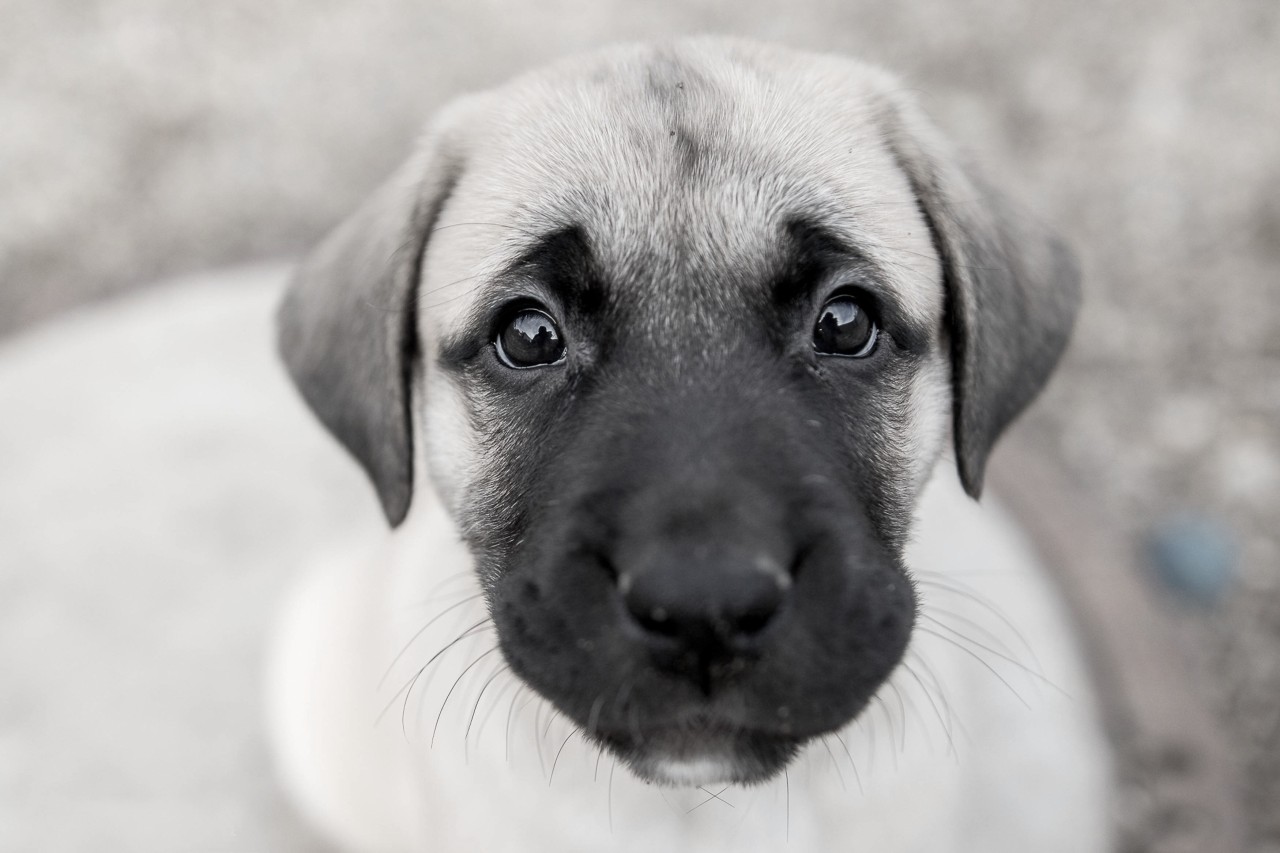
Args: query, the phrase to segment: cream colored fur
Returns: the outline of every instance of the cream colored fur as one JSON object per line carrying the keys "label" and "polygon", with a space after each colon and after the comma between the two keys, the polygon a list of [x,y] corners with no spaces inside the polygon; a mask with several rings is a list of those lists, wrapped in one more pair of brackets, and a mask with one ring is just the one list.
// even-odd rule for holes
{"label": "cream colored fur", "polygon": [[[935,465],[950,434],[949,370],[939,359],[917,374],[905,397],[909,426],[889,444],[910,455],[897,461],[908,494],[923,493],[909,563],[918,574],[924,613],[908,657],[876,703],[845,731],[810,745],[784,776],[760,788],[647,786],[584,743],[573,727],[505,670],[475,577],[449,510],[479,481],[486,446],[454,381],[436,368],[434,345],[460,327],[486,282],[527,246],[529,236],[565,222],[588,222],[608,270],[669,262],[648,248],[681,239],[698,262],[723,272],[750,265],[777,243],[776,224],[795,205],[822,212],[824,223],[883,267],[898,303],[927,328],[941,329],[944,309],[941,263],[907,175],[885,141],[885,114],[892,112],[933,151],[939,145],[890,76],[856,63],[733,41],[691,40],[664,46],[628,46],[564,62],[450,106],[436,122],[416,162],[397,181],[425,172],[441,187],[439,159],[449,163],[457,178],[431,227],[415,302],[423,354],[414,406],[415,483],[409,517],[383,547],[323,559],[291,599],[280,624],[268,681],[278,766],[299,807],[346,849],[364,851],[866,851],[889,853],[1092,853],[1106,849],[1107,760],[1076,644],[1034,555],[998,510],[978,507],[961,493],[949,458]],[[671,301],[674,310],[696,310],[715,301],[679,300],[673,283],[630,298]],[[692,176],[678,167],[681,140],[704,150]],[[714,767],[668,767],[667,776],[697,780],[719,775]],[[659,94],[679,83],[687,98]]]}

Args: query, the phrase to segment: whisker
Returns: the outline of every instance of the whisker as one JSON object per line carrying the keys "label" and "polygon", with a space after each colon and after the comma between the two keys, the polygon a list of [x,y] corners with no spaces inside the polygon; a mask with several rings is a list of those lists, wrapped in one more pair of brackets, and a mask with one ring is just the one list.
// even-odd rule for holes
{"label": "whisker", "polygon": [[911,653],[920,665],[928,679],[933,684],[935,698],[940,702],[949,722],[953,729],[957,729],[962,736],[970,738],[969,734],[963,722],[955,713],[954,709],[947,698],[943,683],[938,677],[930,662],[919,649],[912,649]]}
{"label": "whisker", "polygon": [[600,693],[593,702],[589,714],[587,728],[587,739],[594,737],[599,719],[599,715],[603,705],[604,697],[604,693]]}
{"label": "whisker", "polygon": [[[916,581],[923,586],[931,586],[961,597],[992,614],[1017,637],[1022,644],[1030,649],[1030,644],[1025,636],[1000,608],[993,603],[985,596],[970,588],[958,581],[950,580],[942,580],[937,577],[929,577],[930,573],[926,572],[917,574]],[[925,608],[931,607],[926,601]]]}
{"label": "whisker", "polygon": [[482,697],[487,689],[498,676],[509,670],[509,668],[505,663],[498,667],[494,672],[484,683],[476,698],[464,735],[464,759],[466,752],[466,747],[472,727],[472,725],[475,721]]}
{"label": "whisker", "polygon": [[856,764],[846,742],[839,732],[832,732],[833,736],[838,740],[848,759],[855,778],[856,783],[861,794],[866,795],[862,785],[862,781]]}
{"label": "whisker", "polygon": [[490,621],[489,616],[469,628],[433,655],[414,675],[409,681],[396,692],[375,719],[375,725],[380,721],[395,703],[400,696],[404,695],[405,700],[401,715],[402,732],[405,727],[404,713],[413,690],[419,678],[428,667],[459,642],[474,633],[481,631],[484,625]]}
{"label": "whisker", "polygon": [[396,665],[403,657],[413,643],[419,638],[434,624],[450,612],[482,596],[484,593],[476,593],[464,599],[451,605],[431,619],[413,634],[393,659],[381,677],[377,685],[378,689],[382,688]]}
{"label": "whisker", "polygon": [[422,608],[437,604],[452,603],[458,599],[464,597],[484,594],[470,587],[463,587],[452,591],[444,590],[434,593],[429,596],[404,605],[403,609],[410,610],[417,608]]}
{"label": "whisker", "polygon": [[829,756],[837,774],[842,790],[848,792],[843,773],[840,769],[834,753],[830,747],[827,737],[823,736],[820,740]]}
{"label": "whisker", "polygon": [[608,807],[608,822],[611,835],[613,831],[612,789],[614,773],[618,762],[615,760],[611,767],[608,784],[608,795],[607,799]]}
{"label": "whisker", "polygon": [[[719,800],[726,805],[733,809],[733,805],[724,800],[716,793],[714,793],[702,786],[696,786],[696,789],[709,795],[698,803],[685,811],[684,814],[688,815],[704,806],[708,803],[714,800]],[[728,789],[726,785],[719,794]]]}
{"label": "whisker", "polygon": [[554,778],[554,774],[561,754],[569,741],[574,735],[582,731],[581,727],[577,727],[570,732],[564,739],[556,753],[551,768],[548,781],[548,787],[550,787]]}
{"label": "whisker", "polygon": [[714,799],[719,801],[730,808],[734,808],[733,804],[724,799],[721,795],[729,789],[730,785],[725,785],[717,792],[712,792],[703,786],[697,786],[697,789],[709,794]]}
{"label": "whisker", "polygon": [[[418,691],[417,706],[415,719],[421,719],[423,712],[423,705],[426,701],[429,689],[437,676],[443,671],[443,667],[438,666],[427,672],[422,680],[422,689]],[[487,628],[483,628],[470,636],[474,637],[478,637],[486,634]],[[493,625],[491,617],[489,618],[489,629]]]}
{"label": "whisker", "polygon": [[513,715],[516,709],[516,704],[522,693],[529,689],[527,685],[521,684],[513,694],[509,707],[505,730],[504,760],[508,763],[510,762],[510,736],[513,719]]}
{"label": "whisker", "polygon": [[[413,291],[403,299],[403,304],[397,304],[392,300],[378,301],[371,297],[361,298],[361,304],[373,311],[386,315],[398,314],[403,311],[414,311],[420,309],[422,296],[452,287],[479,277],[483,273],[476,273],[445,284],[425,289],[421,292]],[[460,295],[467,295],[465,291]]]}
{"label": "whisker", "polygon": [[433,748],[440,722],[446,706],[453,693],[468,672],[490,654],[500,649],[500,645],[496,645],[480,655],[463,669],[447,693],[440,707],[432,732],[429,748]]}
{"label": "whisker", "polygon": [[[677,806],[673,803],[671,801],[661,787],[657,787],[657,792],[664,803],[673,814],[679,818],[683,816]],[[685,812],[686,815],[689,812]]]}
{"label": "whisker", "polygon": [[418,293],[419,297],[432,294],[458,285],[464,283],[472,281],[484,274],[483,272],[478,272],[471,275],[462,277],[445,284],[437,285],[433,287],[423,289]]}
{"label": "whisker", "polygon": [[425,311],[429,311],[451,303],[463,298],[469,295],[469,291],[464,291],[453,296],[449,297],[427,304],[421,306],[421,310]]}
{"label": "whisker", "polygon": [[542,740],[546,738],[555,719],[557,712],[555,708],[551,707],[551,713],[548,718],[546,725],[542,732],[541,736]]}
{"label": "whisker", "polygon": [[876,728],[874,718],[869,713],[859,718],[860,721],[864,720],[867,728],[868,752],[868,768],[870,773],[874,776],[875,768],[875,757],[877,741],[876,732]]}
{"label": "whisker", "polygon": [[[958,612],[931,603],[923,609],[920,615],[939,625],[948,625],[939,616],[961,623],[983,636],[989,641],[999,646],[1010,654],[1015,653],[1004,640],[977,620],[966,616]],[[1021,644],[1026,652],[1030,655],[1039,668],[1040,663],[1032,647],[1023,641]]]}
{"label": "whisker", "polygon": [[537,736],[541,725],[542,714],[546,708],[546,703],[540,702],[535,711],[533,726],[535,744],[541,775],[546,776],[546,768],[542,750],[542,737]]}
{"label": "whisker", "polygon": [[906,729],[908,721],[907,708],[901,692],[893,681],[885,682],[895,696],[899,711],[900,719],[902,724],[900,732],[901,738],[899,748],[900,752],[905,752],[906,746]]}
{"label": "whisker", "polygon": [[949,755],[956,756],[956,751],[951,729],[942,715],[940,710],[931,693],[921,678],[911,667],[909,663],[903,661],[902,667],[912,678],[921,689],[929,703],[947,739]]}
{"label": "whisker", "polygon": [[[500,706],[508,691],[513,691],[513,699],[519,692],[519,687],[523,684],[518,677],[510,677],[499,690],[488,709],[481,718],[479,725],[476,730],[477,734],[475,742],[478,746],[482,741],[484,733],[489,721]],[[509,666],[506,674],[511,675]]]}
{"label": "whisker", "polygon": [[[1068,698],[1072,698],[1068,693],[1041,673],[1014,658],[969,637],[955,629],[932,620],[934,624],[970,644],[1011,664],[1056,691],[1061,695]],[[936,636],[941,636],[934,632],[928,632]],[[921,630],[927,630],[922,625]]]}
{"label": "whisker", "polygon": [[930,630],[924,626],[919,626],[918,630],[948,642],[956,648],[964,652],[984,667],[995,677],[1027,708],[1031,707],[1016,689],[992,666],[974,651],[962,645],[954,639]]}
{"label": "whisker", "polygon": [[428,233],[433,234],[439,231],[462,227],[487,227],[512,230],[534,239],[540,239],[540,235],[533,231],[513,224],[482,221],[466,221],[433,227]]}
{"label": "whisker", "polygon": [[433,602],[440,589],[449,584],[465,578],[474,578],[475,575],[473,569],[464,569],[464,570],[451,573],[436,583],[428,592],[426,596],[421,602],[423,604],[428,604]]}
{"label": "whisker", "polygon": [[784,774],[786,805],[786,825],[785,838],[789,843],[790,823],[790,790],[789,771],[784,765]]}
{"label": "whisker", "polygon": [[874,698],[883,713],[888,728],[891,747],[891,754],[894,764],[894,769],[897,770],[899,765],[899,752],[897,748],[898,741],[894,721],[887,704],[878,692]]}

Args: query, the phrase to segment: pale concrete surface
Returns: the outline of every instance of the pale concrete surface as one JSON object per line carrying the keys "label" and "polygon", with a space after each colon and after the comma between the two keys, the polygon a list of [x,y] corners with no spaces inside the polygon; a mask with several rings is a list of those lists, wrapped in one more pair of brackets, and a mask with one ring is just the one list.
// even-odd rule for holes
{"label": "pale concrete surface", "polygon": [[[262,660],[270,618],[299,567],[321,555],[369,553],[388,536],[372,493],[361,474],[304,410],[275,362],[269,321],[284,270],[267,268],[199,277],[70,316],[0,346],[0,603],[0,851],[249,851],[322,849],[277,793],[263,733]],[[782,782],[721,793],[743,811],[715,806],[670,821],[672,802],[691,808],[706,796],[697,790],[661,794],[620,774],[604,810],[605,783],[593,770],[594,752],[571,743],[551,789],[533,752],[567,742],[563,725],[548,732],[531,709],[514,723],[516,760],[508,767],[500,725],[466,748],[472,695],[489,674],[478,668],[463,682],[434,751],[423,750],[431,715],[386,721],[396,748],[446,768],[434,796],[472,841],[491,830],[494,849],[563,851],[592,832],[611,840],[608,849],[678,849],[681,837],[703,838],[697,849],[843,849],[830,832],[835,814],[871,849],[908,853],[1097,853],[1108,848],[1111,773],[1109,753],[1069,621],[1030,545],[1002,512],[969,503],[948,471],[929,491],[911,552],[924,598],[922,630],[885,700],[849,731],[837,753],[815,745]],[[391,613],[411,636],[426,612],[458,599],[466,579],[431,577],[431,547],[408,551],[422,595],[399,589]],[[471,658],[463,647],[415,704],[429,711]],[[393,690],[440,642],[418,633],[386,685]],[[369,565],[352,558],[342,571],[372,579]],[[500,789],[504,821],[491,820]],[[617,821],[616,845],[604,817]],[[357,728],[373,731],[372,712]]]}

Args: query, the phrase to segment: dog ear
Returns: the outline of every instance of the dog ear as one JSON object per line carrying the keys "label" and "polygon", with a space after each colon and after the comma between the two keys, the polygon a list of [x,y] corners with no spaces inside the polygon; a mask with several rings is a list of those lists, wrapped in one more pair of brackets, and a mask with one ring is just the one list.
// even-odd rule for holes
{"label": "dog ear", "polygon": [[314,413],[365,469],[376,488],[387,520],[395,527],[405,518],[411,501],[414,471],[410,383],[419,347],[415,314],[416,291],[429,232],[462,171],[461,145],[455,125],[441,119],[413,157],[302,260],[290,283],[277,313],[278,348],[292,378]]}
{"label": "dog ear", "polygon": [[904,97],[893,95],[882,122],[887,141],[910,180],[943,265],[952,363],[954,444],[960,478],[966,491],[976,499],[981,493],[987,459],[997,438],[1042,389],[1068,342],[1080,302],[1079,272],[1071,251],[1057,237],[991,187],[969,167],[962,165],[921,110]]}

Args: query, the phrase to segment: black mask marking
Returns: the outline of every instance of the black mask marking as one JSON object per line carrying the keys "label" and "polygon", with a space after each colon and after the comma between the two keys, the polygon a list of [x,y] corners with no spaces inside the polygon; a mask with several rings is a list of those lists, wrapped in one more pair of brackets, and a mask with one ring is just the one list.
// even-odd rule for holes
{"label": "black mask marking", "polygon": [[[548,234],[508,270],[470,319],[466,332],[442,345],[439,362],[462,390],[488,465],[462,500],[460,523],[478,564],[506,659],[520,676],[644,776],[661,760],[714,758],[731,767],[735,781],[760,780],[780,770],[806,739],[840,728],[861,710],[900,660],[914,623],[915,595],[900,558],[912,497],[901,488],[908,449],[903,446],[909,379],[933,343],[928,330],[913,327],[896,307],[873,264],[810,223],[798,220],[780,226],[772,268],[682,272],[680,286],[642,272],[604,270],[585,230],[574,225]],[[561,326],[567,353],[563,365],[514,371],[493,352],[493,325],[511,300],[535,296]],[[813,327],[820,308],[836,289],[856,290],[883,330],[875,351],[864,359],[827,358],[813,351]]]}

